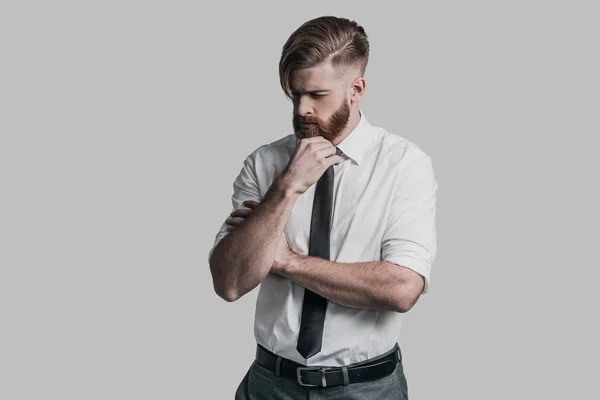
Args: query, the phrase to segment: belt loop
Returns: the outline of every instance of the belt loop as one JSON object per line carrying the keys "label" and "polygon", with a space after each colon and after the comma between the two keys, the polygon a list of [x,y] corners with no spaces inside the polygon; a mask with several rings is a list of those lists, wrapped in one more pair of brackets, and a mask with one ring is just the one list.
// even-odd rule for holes
{"label": "belt loop", "polygon": [[345,386],[349,385],[349,380],[347,368],[346,366],[341,366],[342,371],[343,375],[343,379],[344,385]]}
{"label": "belt loop", "polygon": [[281,367],[282,357],[280,356],[278,356],[276,363],[276,376],[281,376]]}

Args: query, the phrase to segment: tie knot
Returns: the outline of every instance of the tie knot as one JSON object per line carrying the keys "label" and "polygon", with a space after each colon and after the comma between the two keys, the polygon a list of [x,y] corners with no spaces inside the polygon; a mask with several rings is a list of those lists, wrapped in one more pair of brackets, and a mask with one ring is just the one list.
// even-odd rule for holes
{"label": "tie knot", "polygon": [[337,146],[336,149],[336,155],[341,156],[342,153],[343,155],[343,153]]}

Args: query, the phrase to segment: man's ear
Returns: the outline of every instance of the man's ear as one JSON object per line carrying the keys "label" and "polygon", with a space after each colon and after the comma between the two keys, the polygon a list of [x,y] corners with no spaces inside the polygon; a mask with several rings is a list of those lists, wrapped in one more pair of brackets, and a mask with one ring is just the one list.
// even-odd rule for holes
{"label": "man's ear", "polygon": [[351,90],[352,88],[351,97],[351,102],[354,103],[358,102],[364,93],[366,89],[366,80],[362,77],[358,77],[353,80]]}

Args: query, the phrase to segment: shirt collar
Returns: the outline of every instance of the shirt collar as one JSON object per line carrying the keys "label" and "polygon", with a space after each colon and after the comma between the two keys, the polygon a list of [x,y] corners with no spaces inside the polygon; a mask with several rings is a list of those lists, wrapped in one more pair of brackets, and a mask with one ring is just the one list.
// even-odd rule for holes
{"label": "shirt collar", "polygon": [[337,146],[344,154],[353,160],[359,165],[362,161],[365,153],[372,143],[373,139],[371,126],[362,110],[359,110],[360,115],[360,119],[357,125]]}

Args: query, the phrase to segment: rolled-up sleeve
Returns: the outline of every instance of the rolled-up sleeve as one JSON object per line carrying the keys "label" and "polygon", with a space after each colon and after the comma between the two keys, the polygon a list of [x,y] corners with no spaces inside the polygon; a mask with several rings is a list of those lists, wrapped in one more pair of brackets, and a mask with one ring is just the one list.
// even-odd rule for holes
{"label": "rolled-up sleeve", "polygon": [[408,268],[420,274],[424,279],[424,287],[422,293],[426,293],[429,287],[432,264],[436,253],[436,228],[435,224],[437,183],[435,178],[431,158],[424,153],[419,151],[412,154],[412,159],[404,164],[397,175],[395,193],[390,206],[382,239],[381,254],[382,260]]}
{"label": "rolled-up sleeve", "polygon": [[[241,169],[233,183],[233,193],[231,198],[232,206],[232,212],[238,209],[249,207],[244,206],[243,202],[250,200],[260,202],[261,198],[256,171],[256,155],[258,148],[249,155],[243,161]],[[208,257],[209,263],[215,248],[221,240],[229,234],[225,220],[230,216],[228,215],[224,220],[216,236],[212,247],[209,252]]]}

